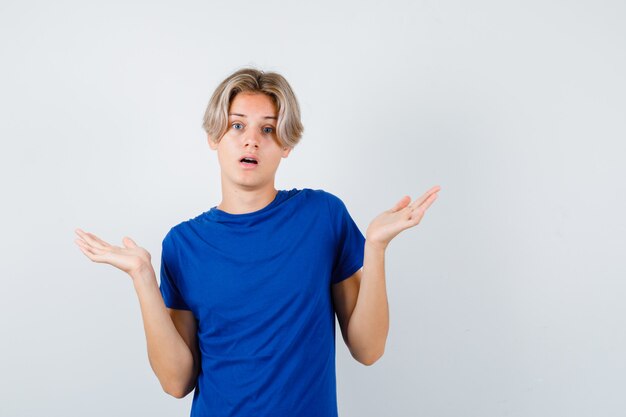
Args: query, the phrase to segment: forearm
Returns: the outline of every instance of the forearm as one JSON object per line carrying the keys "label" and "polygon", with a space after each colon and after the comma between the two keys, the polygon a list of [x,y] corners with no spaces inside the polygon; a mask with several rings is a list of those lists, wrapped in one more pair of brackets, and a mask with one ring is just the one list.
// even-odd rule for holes
{"label": "forearm", "polygon": [[348,337],[352,354],[363,362],[370,364],[374,362],[383,354],[389,327],[389,314],[386,285],[384,260],[385,256],[385,248],[371,244],[366,241],[365,247],[363,271],[357,302],[350,318],[348,326]]}
{"label": "forearm", "polygon": [[181,397],[186,394],[194,379],[193,357],[191,351],[177,330],[171,318],[165,305],[156,280],[154,269],[150,266],[133,277],[133,283],[139,299],[147,343],[149,362],[164,391],[176,397]]}

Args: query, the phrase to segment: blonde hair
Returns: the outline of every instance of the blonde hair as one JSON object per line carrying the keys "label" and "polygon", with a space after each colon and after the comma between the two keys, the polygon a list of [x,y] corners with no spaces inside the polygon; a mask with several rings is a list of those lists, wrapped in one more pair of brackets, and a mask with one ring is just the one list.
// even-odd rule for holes
{"label": "blonde hair", "polygon": [[299,104],[287,80],[281,75],[275,72],[266,72],[250,67],[246,67],[236,71],[221,82],[214,92],[209,102],[204,115],[202,128],[207,132],[209,139],[217,144],[228,130],[228,112],[233,99],[239,92],[252,93],[261,93],[270,97],[277,108],[278,114],[277,127],[276,131],[278,140],[283,147],[295,147],[301,139],[304,129],[301,120]]}

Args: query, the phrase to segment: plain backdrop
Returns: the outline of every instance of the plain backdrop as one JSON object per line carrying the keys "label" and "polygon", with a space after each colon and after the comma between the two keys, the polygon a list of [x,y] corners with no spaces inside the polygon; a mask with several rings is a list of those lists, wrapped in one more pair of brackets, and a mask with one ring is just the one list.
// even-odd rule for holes
{"label": "plain backdrop", "polygon": [[193,394],[179,400],[164,393],[149,365],[139,303],[130,278],[110,265],[93,263],[76,247],[74,229],[80,227],[118,246],[126,235],[151,252],[155,268],[159,268],[161,241],[169,228],[220,203],[219,165],[200,125],[213,88],[231,72],[248,65],[285,75],[300,101],[305,132],[301,142],[278,169],[276,188],[321,188],[340,196],[364,234],[371,219],[406,195],[416,198],[435,184],[443,188],[420,224],[400,234],[387,249],[386,268],[391,325],[385,355],[369,368],[352,359],[337,330],[337,373],[339,412],[341,417],[432,416],[623,416],[626,412],[626,218],[626,80],[626,4],[621,1],[454,1],[212,2],[86,2],[82,1],[26,2],[0,2],[0,118],[2,194],[0,416],[187,416]]}

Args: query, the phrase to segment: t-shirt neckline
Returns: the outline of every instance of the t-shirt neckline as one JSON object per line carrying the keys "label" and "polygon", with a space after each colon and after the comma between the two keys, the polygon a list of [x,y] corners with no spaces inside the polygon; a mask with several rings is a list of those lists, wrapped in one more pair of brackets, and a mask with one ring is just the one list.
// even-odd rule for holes
{"label": "t-shirt neckline", "polygon": [[215,218],[230,219],[243,219],[261,214],[269,210],[278,204],[282,200],[287,190],[278,190],[273,200],[269,204],[262,208],[253,212],[236,214],[226,212],[214,206],[209,210],[209,214]]}

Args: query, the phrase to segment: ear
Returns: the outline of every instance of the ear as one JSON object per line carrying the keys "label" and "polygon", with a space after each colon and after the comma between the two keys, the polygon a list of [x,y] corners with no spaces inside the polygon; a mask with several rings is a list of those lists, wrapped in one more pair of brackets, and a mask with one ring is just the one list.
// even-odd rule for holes
{"label": "ear", "polygon": [[207,138],[209,146],[212,150],[216,150],[218,146],[218,144],[214,142],[208,134],[207,133]]}
{"label": "ear", "polygon": [[288,157],[288,156],[293,148],[294,147],[285,147],[283,148],[282,157],[284,158]]}

